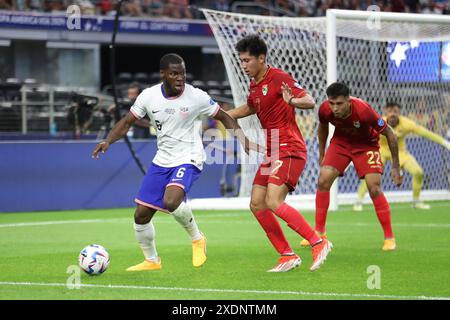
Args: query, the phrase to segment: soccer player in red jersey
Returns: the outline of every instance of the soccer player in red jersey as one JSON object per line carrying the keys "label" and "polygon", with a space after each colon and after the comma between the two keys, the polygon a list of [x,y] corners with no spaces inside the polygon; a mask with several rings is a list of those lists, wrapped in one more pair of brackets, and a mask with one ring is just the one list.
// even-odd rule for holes
{"label": "soccer player in red jersey", "polygon": [[240,40],[236,46],[244,72],[251,78],[250,91],[246,104],[227,112],[235,119],[241,118],[254,114],[259,118],[263,129],[266,129],[266,142],[267,151],[264,163],[259,167],[253,182],[250,207],[254,215],[266,233],[270,241],[281,256],[277,264],[268,272],[283,272],[288,271],[300,265],[301,261],[300,257],[294,253],[283,232],[275,215],[287,222],[288,226],[312,244],[313,263],[309,270],[313,271],[319,268],[331,250],[332,244],[326,239],[321,239],[297,210],[287,204],[285,200],[288,193],[294,190],[306,163],[307,152],[304,140],[295,120],[295,108],[304,109],[313,109],[315,104],[313,98],[287,73],[266,64],[267,47],[264,41],[256,35],[251,35]]}
{"label": "soccer player in red jersey", "polygon": [[[321,166],[316,195],[316,231],[322,238],[326,238],[325,233],[325,225],[329,203],[329,191],[336,178],[343,175],[348,165],[352,162],[360,179],[365,179],[378,218],[383,229],[385,238],[383,250],[394,250],[396,245],[392,229],[390,207],[381,189],[381,176],[383,172],[383,167],[379,150],[379,134],[385,135],[392,155],[392,166],[391,177],[396,186],[400,186],[403,179],[400,173],[397,138],[392,129],[383,119],[368,103],[360,99],[350,96],[349,88],[343,83],[335,82],[328,87],[326,91],[328,99],[322,103],[319,109],[319,118],[320,122],[318,130],[319,146],[319,161]],[[334,134],[325,155],[325,148],[328,135],[328,123],[332,123],[335,127]],[[308,245],[307,241],[302,241],[302,245]]]}

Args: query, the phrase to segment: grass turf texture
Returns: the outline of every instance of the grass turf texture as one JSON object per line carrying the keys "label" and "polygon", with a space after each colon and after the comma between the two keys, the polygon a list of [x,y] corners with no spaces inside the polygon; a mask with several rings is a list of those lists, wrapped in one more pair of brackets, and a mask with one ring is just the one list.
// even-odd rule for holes
{"label": "grass turf texture", "polygon": [[[415,211],[406,204],[392,204],[393,229],[397,240],[397,250],[393,252],[382,252],[383,235],[372,206],[366,205],[363,212],[355,213],[348,206],[328,215],[327,232],[334,248],[324,265],[313,274],[309,270],[312,260],[310,249],[299,247],[300,237],[281,222],[291,246],[304,262],[300,267],[288,273],[266,273],[276,263],[278,256],[250,211],[194,211],[198,223],[208,240],[208,261],[200,270],[192,267],[190,238],[173,218],[163,213],[157,213],[154,219],[157,249],[163,264],[162,270],[136,273],[125,272],[126,268],[144,260],[141,251],[135,239],[132,225],[134,209],[96,210],[0,214],[0,299],[230,299],[398,299],[426,297],[450,297],[450,202],[432,202],[432,211]],[[66,272],[68,266],[77,264],[78,254],[83,247],[92,243],[102,244],[111,255],[110,267],[103,275],[94,277],[81,273],[82,288],[69,290],[65,285],[69,276]],[[381,289],[368,289],[368,266],[379,266],[381,273]],[[314,224],[313,212],[302,212],[310,223]]]}

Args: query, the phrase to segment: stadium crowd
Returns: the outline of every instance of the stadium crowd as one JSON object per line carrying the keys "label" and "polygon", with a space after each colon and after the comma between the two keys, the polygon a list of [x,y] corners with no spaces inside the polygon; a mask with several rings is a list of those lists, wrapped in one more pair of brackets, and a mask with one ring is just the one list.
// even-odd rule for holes
{"label": "stadium crowd", "polygon": [[[450,14],[450,0],[258,0],[246,2],[231,0],[124,0],[122,10],[123,16],[199,19],[203,18],[201,13],[196,9],[201,7],[224,11],[228,11],[259,14],[264,15],[309,16],[321,16],[325,15],[326,10],[331,8],[355,10],[365,10],[372,5],[378,6],[381,11],[392,12],[399,12],[443,14]],[[112,0],[0,0],[0,10],[55,12],[64,12],[69,5],[78,5],[84,15],[115,15],[114,5],[116,1]]]}

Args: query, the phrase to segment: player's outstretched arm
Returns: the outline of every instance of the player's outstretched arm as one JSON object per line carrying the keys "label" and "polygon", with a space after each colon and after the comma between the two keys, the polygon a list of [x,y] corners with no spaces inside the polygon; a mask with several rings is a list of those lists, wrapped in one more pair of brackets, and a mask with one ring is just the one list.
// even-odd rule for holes
{"label": "player's outstretched arm", "polygon": [[396,186],[400,186],[402,184],[403,180],[403,176],[401,175],[400,168],[398,150],[398,145],[397,138],[394,132],[391,127],[387,124],[386,128],[380,133],[386,137],[391,154],[392,158],[392,162],[391,177],[393,181]]}
{"label": "player's outstretched arm", "polygon": [[237,119],[243,118],[253,114],[255,114],[255,110],[246,104],[243,105],[238,107],[234,109],[227,111],[228,115],[230,115],[232,118]]}
{"label": "player's outstretched arm", "polygon": [[450,151],[450,142],[446,140],[444,138],[437,134],[429,130],[422,126],[416,124],[414,128],[414,133],[424,138],[439,144],[446,148]]}
{"label": "player's outstretched arm", "polygon": [[136,122],[137,118],[130,112],[118,122],[116,124],[111,130],[105,140],[97,144],[92,154],[92,158],[98,159],[99,153],[105,153],[108,149],[110,145],[125,136],[132,125]]}
{"label": "player's outstretched arm", "polygon": [[319,148],[319,166],[322,162],[324,157],[325,152],[326,142],[328,137],[329,131],[329,127],[328,123],[325,124],[321,122],[319,122],[318,132]]}
{"label": "player's outstretched arm", "polygon": [[245,135],[243,131],[237,122],[237,121],[221,108],[219,110],[214,117],[214,119],[221,121],[226,129],[232,130],[233,134],[237,137],[244,148],[246,153],[249,154],[249,150],[253,150],[259,152],[265,152],[264,147],[250,141]]}
{"label": "player's outstretched arm", "polygon": [[313,98],[308,94],[300,98],[296,98],[292,93],[291,89],[287,84],[283,82],[282,85],[282,92],[284,101],[290,105],[296,108],[303,109],[313,109],[315,105],[315,102]]}

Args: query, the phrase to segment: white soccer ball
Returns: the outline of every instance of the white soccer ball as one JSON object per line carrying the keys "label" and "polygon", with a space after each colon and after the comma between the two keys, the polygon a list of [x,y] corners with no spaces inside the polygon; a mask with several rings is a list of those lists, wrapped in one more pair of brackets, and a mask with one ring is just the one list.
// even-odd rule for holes
{"label": "white soccer ball", "polygon": [[102,245],[92,244],[87,246],[80,252],[79,257],[79,265],[81,269],[90,275],[97,275],[101,274],[106,271],[109,265],[110,261],[110,257],[108,252]]}

